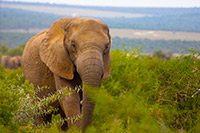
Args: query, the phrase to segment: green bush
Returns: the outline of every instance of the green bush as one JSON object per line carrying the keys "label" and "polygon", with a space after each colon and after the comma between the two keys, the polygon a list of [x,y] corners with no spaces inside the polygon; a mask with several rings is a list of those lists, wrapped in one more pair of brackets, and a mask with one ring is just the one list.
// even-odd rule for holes
{"label": "green bush", "polygon": [[[112,51],[111,77],[103,82],[103,88],[105,88],[109,95],[109,97],[112,97],[117,100],[112,103],[118,103],[118,107],[112,110],[127,110],[132,107],[131,102],[126,101],[132,94],[132,102],[133,106],[132,113],[126,115],[126,117],[130,118],[130,121],[135,119],[137,113],[135,112],[134,107],[139,108],[136,104],[142,103],[144,109],[140,109],[140,113],[146,109],[147,111],[146,115],[143,114],[140,120],[145,119],[142,117],[147,117],[147,114],[151,114],[152,119],[156,119],[157,123],[159,123],[161,127],[165,126],[164,130],[169,129],[173,131],[180,130],[190,131],[200,120],[200,97],[199,93],[200,85],[200,61],[195,55],[195,53],[199,55],[200,51],[190,50],[192,51],[191,55],[187,56],[182,56],[168,60],[161,60],[158,58],[149,59],[149,56],[139,55],[136,50],[124,52],[119,50]],[[112,115],[119,119],[121,117],[116,113],[112,112]],[[125,107],[127,108],[123,107],[123,103],[129,104]],[[144,125],[148,125],[148,119]],[[141,132],[143,128],[138,130]]]}
{"label": "green bush", "polygon": [[[64,89],[44,99],[40,99],[36,97],[35,96],[34,86],[31,84],[26,80],[24,78],[23,72],[21,68],[19,68],[16,70],[8,70],[3,68],[1,64],[0,65],[0,118],[0,132],[36,132],[53,131],[57,132],[59,131],[57,127],[63,122],[60,115],[57,115],[52,118],[53,122],[52,124],[41,125],[34,129],[34,115],[43,114],[47,114],[57,110],[58,109],[52,108],[48,110],[41,110],[41,107],[43,107],[52,102],[69,94],[69,92],[68,92]],[[40,88],[41,90],[44,89],[48,89],[48,88],[44,86],[44,87]]]}
{"label": "green bush", "polygon": [[159,58],[167,60],[169,60],[173,57],[173,53],[167,52],[169,53],[165,52],[161,51],[163,50],[157,50],[153,52],[152,55],[153,58]]}
{"label": "green bush", "polygon": [[21,45],[17,47],[13,48],[7,48],[9,47],[5,44],[0,43],[0,59],[1,61],[1,57],[4,55],[15,56],[22,56],[22,55],[25,45]]}
{"label": "green bush", "polygon": [[[95,89],[91,89],[89,92],[91,99],[96,102],[96,106],[94,112],[93,124],[84,132],[157,132],[199,132],[200,126],[200,62],[195,55],[200,55],[200,52],[196,50],[190,50],[191,54],[187,56],[184,55],[168,60],[157,58],[149,58],[148,56],[139,54],[137,49],[128,50],[130,49],[118,50],[116,49],[111,52],[111,77],[103,81],[101,88]],[[33,86],[24,80],[23,73],[21,69],[10,71],[12,70],[4,70],[0,65],[0,102],[0,131],[9,132],[17,132],[21,131],[28,132],[59,132],[58,127],[63,121],[59,115],[53,117],[53,123],[49,125],[38,127],[37,129],[33,129],[33,111],[40,109],[38,103],[32,104],[28,104],[36,99],[34,96]],[[44,106],[53,99],[58,99],[60,96],[56,94],[42,101],[38,102]],[[77,128],[73,127],[69,132],[80,132]],[[49,111],[40,113],[48,113]],[[31,98],[27,98],[28,95]]]}
{"label": "green bush", "polygon": [[[5,127],[12,131],[16,131],[18,128],[18,124],[13,121],[14,116],[15,118],[15,113],[18,109],[20,105],[19,102],[20,97],[24,95],[25,93],[20,92],[26,88],[21,88],[22,86],[25,82],[22,70],[20,69],[11,71],[9,70],[4,70],[2,66],[0,64],[0,102],[1,100],[0,107],[0,123],[1,127]],[[24,86],[26,86],[25,84]]]}
{"label": "green bush", "polygon": [[25,45],[21,45],[19,46],[8,50],[7,55],[14,56],[21,56],[23,52]]}

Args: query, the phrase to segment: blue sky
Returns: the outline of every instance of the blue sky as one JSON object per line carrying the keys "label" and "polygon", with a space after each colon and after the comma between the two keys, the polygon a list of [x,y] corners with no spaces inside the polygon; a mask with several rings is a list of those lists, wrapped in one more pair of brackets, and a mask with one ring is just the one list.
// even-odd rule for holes
{"label": "blue sky", "polygon": [[[53,3],[62,4],[79,5],[99,6],[110,6],[133,7],[200,7],[200,0],[13,0],[16,1],[35,2]],[[5,0],[8,1],[14,1],[12,0]]]}

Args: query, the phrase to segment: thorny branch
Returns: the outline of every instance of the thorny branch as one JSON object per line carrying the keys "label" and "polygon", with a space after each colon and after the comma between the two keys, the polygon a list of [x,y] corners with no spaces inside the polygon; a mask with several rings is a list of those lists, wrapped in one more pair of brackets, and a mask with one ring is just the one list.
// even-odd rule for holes
{"label": "thorny branch", "polygon": [[199,89],[190,97],[193,97],[200,92],[200,89]]}

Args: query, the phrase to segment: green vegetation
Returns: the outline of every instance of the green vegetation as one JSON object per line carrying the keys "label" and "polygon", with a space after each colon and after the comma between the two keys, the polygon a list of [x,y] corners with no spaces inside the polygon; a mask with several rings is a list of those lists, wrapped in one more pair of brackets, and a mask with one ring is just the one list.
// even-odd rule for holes
{"label": "green vegetation", "polygon": [[166,53],[161,50],[157,50],[153,52],[151,56],[153,57],[151,58],[158,58],[162,59],[169,60],[172,58],[173,58],[173,53],[167,52],[169,53]]}
{"label": "green vegetation", "polygon": [[[116,50],[111,51],[111,77],[103,81],[101,88],[93,89],[88,92],[92,100],[96,102],[96,106],[94,112],[93,124],[85,132],[181,132],[200,132],[200,60],[196,57],[200,57],[200,42],[194,41],[183,41],[175,40],[171,41],[159,40],[137,39],[127,39],[113,38],[113,43],[112,48]],[[37,114],[47,114],[58,109],[42,110],[39,109],[54,100],[60,98],[69,93],[64,91],[58,92],[44,99],[38,99],[35,95],[34,86],[24,79],[23,71],[20,67],[16,70],[8,70],[3,68],[0,63],[0,132],[59,132],[59,127],[64,121],[60,115],[52,115],[52,123],[34,128],[34,122],[33,117]],[[177,9],[163,8],[109,8],[105,7],[99,8],[95,7],[96,10],[104,10],[134,13],[141,13],[153,15],[153,17],[135,18],[99,18],[107,23],[112,28],[127,28],[157,30],[184,31],[200,32],[199,24],[200,22],[200,8],[183,8]],[[56,20],[62,16],[34,12],[15,9],[1,8],[1,12],[0,29],[23,29],[27,30],[31,28],[47,28]],[[19,46],[20,44],[24,44],[35,34],[19,33],[14,33],[0,32],[0,56],[5,55],[13,56],[22,54],[25,45]],[[181,53],[190,53],[190,55],[171,58],[171,55],[164,54],[160,49],[170,52]],[[140,52],[149,53],[154,52],[152,57],[140,54]],[[69,131],[74,132],[81,132],[74,127]],[[130,49],[133,47],[143,47],[143,50],[134,49]],[[88,9],[93,7],[80,7]],[[186,52],[186,48],[191,50]],[[123,49],[122,44],[125,44]],[[47,89],[45,87],[40,89]]]}
{"label": "green vegetation", "polygon": [[[122,50],[113,50],[111,53],[111,77],[103,81],[101,88],[89,91],[89,95],[96,104],[92,126],[87,129],[86,132],[200,132],[200,84],[200,60],[194,55],[196,54],[200,57],[200,51],[192,49],[190,55],[173,58],[169,60],[164,60],[160,58],[149,58],[149,56],[145,56],[138,53],[138,49],[131,50],[126,48]],[[21,69],[11,71],[9,70],[4,70],[0,65],[0,94],[1,98],[0,111],[0,132],[56,132],[60,131],[57,127],[62,121],[59,115],[53,116],[53,123],[48,125],[36,128],[33,128],[32,112],[40,106],[31,105],[30,102],[34,97],[33,86],[24,80],[23,73]],[[72,128],[70,132],[79,132],[77,128]],[[50,99],[54,98],[58,95],[52,95]],[[43,101],[39,101],[45,105]]]}
{"label": "green vegetation", "polygon": [[2,56],[2,55],[17,56],[21,56],[23,52],[25,45],[21,45],[17,47],[13,48],[8,48],[8,46],[4,44],[5,45],[1,44],[0,45],[0,60]]}
{"label": "green vegetation", "polygon": [[25,82],[22,70],[20,69],[11,71],[9,70],[4,70],[0,64],[0,102],[1,100],[0,107],[0,132],[7,132],[11,131],[14,132],[18,131],[19,126],[18,123],[16,123],[14,119],[16,111],[17,111],[20,106],[21,102],[20,101],[23,96],[27,95],[28,92],[30,92],[30,90],[28,90],[33,88],[33,86],[31,86]]}
{"label": "green vegetation", "polygon": [[[41,114],[47,114],[57,110],[52,108],[47,111],[45,110],[39,110],[42,109],[40,108],[45,106],[52,101],[56,99],[60,98],[69,94],[69,92],[64,91],[66,90],[59,91],[55,94],[52,95],[47,98],[43,99],[40,99],[36,97],[35,96],[34,86],[24,79],[23,71],[22,71],[21,67],[16,70],[5,70],[0,63],[0,102],[1,100],[0,107],[0,131],[1,133],[10,132],[27,132],[27,131],[31,132],[35,131],[36,132],[42,132],[47,131],[56,132],[60,131],[57,128],[63,121],[60,116],[53,116],[52,121],[54,122],[50,125],[46,125],[37,129],[34,129],[34,115]],[[46,89],[46,87],[42,87],[41,89]]]}

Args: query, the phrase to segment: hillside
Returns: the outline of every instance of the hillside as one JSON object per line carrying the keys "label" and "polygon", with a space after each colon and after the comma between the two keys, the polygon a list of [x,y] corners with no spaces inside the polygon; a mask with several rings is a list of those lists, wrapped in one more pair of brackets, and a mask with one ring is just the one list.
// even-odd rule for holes
{"label": "hillside", "polygon": [[[122,28],[131,29],[154,30],[176,31],[193,32],[200,32],[200,8],[134,8],[100,7],[74,6],[66,5],[46,4],[32,3],[10,2],[1,2],[1,24],[0,29],[11,29],[15,28],[18,29],[19,27],[24,29],[37,27],[37,28],[44,28],[49,26],[51,22],[56,20],[57,18],[64,17],[78,16],[81,17],[94,17],[100,19],[104,21],[108,24],[110,28]],[[38,27],[38,22],[40,25]],[[9,21],[14,20],[16,21]]]}

